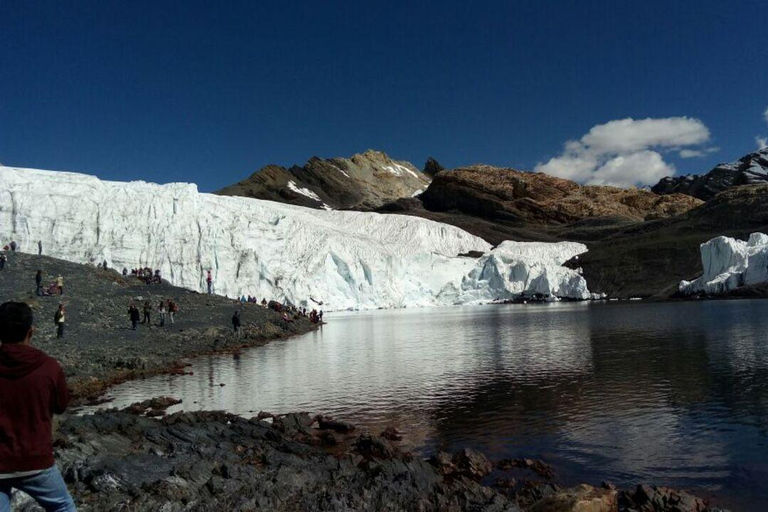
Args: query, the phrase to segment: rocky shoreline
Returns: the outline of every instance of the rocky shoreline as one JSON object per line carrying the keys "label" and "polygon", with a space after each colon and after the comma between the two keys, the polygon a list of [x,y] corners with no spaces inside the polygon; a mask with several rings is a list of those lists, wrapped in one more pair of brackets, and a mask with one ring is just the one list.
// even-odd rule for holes
{"label": "rocky shoreline", "polygon": [[[251,419],[215,411],[181,412],[155,419],[165,408],[179,401],[160,397],[120,410],[101,411],[92,415],[67,417],[57,430],[54,441],[58,463],[81,511],[121,510],[162,511],[274,510],[279,511],[378,511],[383,510],[537,512],[634,512],[716,512],[701,500],[685,492],[642,484],[631,490],[620,490],[605,482],[600,488],[587,485],[565,488],[555,483],[553,470],[541,461],[522,459],[490,460],[472,449],[463,449],[454,454],[438,453],[425,460],[398,448],[399,433],[390,427],[378,433],[357,430],[354,425],[304,413],[275,416],[264,412]],[[34,504],[17,494],[14,505],[18,511],[38,510]]]}
{"label": "rocky shoreline", "polygon": [[[206,354],[233,352],[312,331],[316,326],[303,317],[287,324],[276,312],[255,304],[243,304],[221,296],[200,294],[165,283],[149,285],[131,276],[123,277],[119,271],[77,264],[49,257],[16,252],[8,254],[9,260],[0,276],[0,297],[4,300],[16,300],[28,302],[34,310],[36,332],[32,343],[60,361],[64,369],[76,404],[81,404],[97,398],[110,386],[128,380],[163,373],[184,371],[185,359]],[[38,269],[43,271],[45,285],[61,274],[65,283],[63,296],[56,295],[40,297],[35,294],[35,274]],[[149,301],[153,308],[151,323],[138,325],[138,331],[132,331],[128,314],[129,303],[135,302],[140,309],[145,301]],[[172,326],[168,320],[162,328],[158,321],[156,307],[162,299],[173,299],[180,309]],[[67,320],[64,339],[56,339],[53,317],[59,303],[65,304]],[[242,330],[239,338],[233,335],[230,318],[236,309],[241,311]]]}

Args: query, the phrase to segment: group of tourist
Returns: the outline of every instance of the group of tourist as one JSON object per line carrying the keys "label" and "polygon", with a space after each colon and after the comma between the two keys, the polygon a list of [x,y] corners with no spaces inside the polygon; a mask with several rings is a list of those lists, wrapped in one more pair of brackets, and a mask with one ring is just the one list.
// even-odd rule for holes
{"label": "group of tourist", "polygon": [[[137,330],[138,323],[151,325],[151,319],[153,308],[151,301],[147,300],[143,304],[141,312],[135,302],[131,302],[129,308],[129,319],[132,326],[132,330]],[[171,299],[161,299],[156,307],[159,318],[158,326],[161,327],[165,326],[166,316],[172,326],[175,322],[175,316],[179,309],[178,305]]]}
{"label": "group of tourist", "polygon": [[36,290],[36,296],[51,296],[56,295],[63,296],[64,286],[64,277],[60,274],[46,287],[43,286],[43,270],[38,269],[35,276]]}
{"label": "group of tourist", "polygon": [[[142,268],[133,268],[130,273],[131,276],[139,279],[148,284],[162,284],[161,272],[160,269],[153,269],[149,267],[144,267]],[[123,268],[122,273],[123,277],[127,277],[129,273],[127,268]],[[106,260],[105,262],[105,269],[106,267]]]}
{"label": "group of tourist", "polygon": [[261,305],[266,307],[267,306],[267,302],[266,298],[263,298],[260,303],[256,297],[250,295],[246,296],[244,295],[240,297],[240,302],[244,304],[246,303],[261,304]]}

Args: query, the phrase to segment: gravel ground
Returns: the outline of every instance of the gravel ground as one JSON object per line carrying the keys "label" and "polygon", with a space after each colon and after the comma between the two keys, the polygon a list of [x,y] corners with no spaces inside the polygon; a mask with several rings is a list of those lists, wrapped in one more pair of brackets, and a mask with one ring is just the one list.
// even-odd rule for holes
{"label": "gravel ground", "polygon": [[[34,310],[36,332],[32,343],[60,361],[77,403],[98,397],[108,386],[128,379],[155,373],[177,370],[183,365],[183,360],[196,355],[237,350],[242,347],[266,344],[270,341],[308,332],[315,326],[302,317],[291,323],[284,322],[279,314],[255,304],[241,304],[225,297],[201,294],[164,283],[148,285],[133,277],[124,278],[115,270],[102,270],[92,266],[76,264],[49,257],[9,252],[7,265],[0,273],[0,301],[15,300],[28,302]],[[35,292],[35,274],[38,269],[43,270],[45,286],[61,275],[65,279],[63,296],[36,297]],[[141,311],[144,300],[149,300],[154,308],[151,325],[139,325],[137,331],[132,331],[128,313],[129,304],[134,300]],[[181,308],[172,327],[167,320],[165,327],[160,327],[157,306],[160,300],[171,298]],[[67,322],[64,339],[57,339],[53,316],[60,302],[65,305]],[[240,309],[243,327],[240,338],[236,339],[232,332],[231,319],[234,309]]]}

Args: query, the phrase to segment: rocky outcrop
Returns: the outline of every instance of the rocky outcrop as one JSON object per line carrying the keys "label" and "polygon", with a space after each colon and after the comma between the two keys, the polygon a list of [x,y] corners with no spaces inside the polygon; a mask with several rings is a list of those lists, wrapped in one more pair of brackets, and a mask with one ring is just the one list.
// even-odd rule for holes
{"label": "rocky outcrop", "polygon": [[715,197],[718,193],[735,186],[768,183],[768,148],[747,155],[732,163],[721,163],[706,174],[698,175],[689,175],[664,178],[652,188],[653,192],[659,194],[670,194],[679,193],[689,195],[707,201]]}
{"label": "rocky outcrop", "polygon": [[439,173],[445,170],[445,169],[437,160],[430,156],[425,163],[423,173],[433,178],[435,176]]}
{"label": "rocky outcrop", "polygon": [[394,160],[382,152],[370,150],[347,158],[322,159],[314,156],[304,165],[287,168],[275,165],[268,165],[239,183],[221,189],[217,194],[240,196],[270,200],[314,208],[337,209],[373,209],[399,198],[410,197],[425,190],[429,184],[430,178],[408,162]]}
{"label": "rocky outcrop", "polygon": [[[65,419],[55,436],[56,458],[80,511],[126,510],[167,511],[242,511],[257,510],[286,511],[473,510],[493,512],[520,512],[514,501],[468,478],[444,477],[429,463],[400,450],[394,443],[367,433],[339,440],[345,445],[326,452],[323,437],[312,427],[313,419],[305,414],[291,414],[274,417],[271,423],[257,418],[249,419],[220,412],[177,413],[158,420],[115,410]],[[35,509],[29,501],[17,495],[14,510],[27,512]]]}
{"label": "rocky outcrop", "polygon": [[[426,461],[403,450],[386,435],[353,430],[328,437],[329,431],[317,428],[319,419],[303,412],[280,415],[261,413],[252,419],[221,412],[181,412],[156,419],[142,414],[146,406],[160,409],[173,401],[166,397],[118,410],[65,418],[54,435],[56,461],[79,508],[83,512],[107,510],[194,511],[304,510],[309,511],[447,511],[520,512],[526,510],[541,512],[715,512],[705,502],[680,490],[644,485],[623,492],[608,484],[598,488],[587,485],[566,488],[518,473],[521,483],[512,478],[499,479],[492,488],[482,484],[495,467],[482,453],[466,448],[452,455],[440,452]],[[495,469],[502,472],[514,467],[538,474],[543,462],[524,459],[498,462]],[[29,499],[17,492],[12,501],[15,511],[26,512],[38,510]]]}
{"label": "rocky outcrop", "polygon": [[670,217],[683,213],[699,205],[700,201],[684,195],[671,195],[661,196],[647,191],[601,186],[583,186],[571,181],[539,173],[533,173],[489,166],[474,166],[442,172],[436,175],[429,187],[420,197],[426,209],[433,211],[458,211],[488,219],[538,225],[566,225],[585,219],[602,218],[621,218],[638,221]]}

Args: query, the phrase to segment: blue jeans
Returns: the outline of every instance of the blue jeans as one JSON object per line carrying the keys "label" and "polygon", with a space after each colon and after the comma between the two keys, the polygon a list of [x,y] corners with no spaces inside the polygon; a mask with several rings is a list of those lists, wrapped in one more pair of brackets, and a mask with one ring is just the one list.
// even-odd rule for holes
{"label": "blue jeans", "polygon": [[76,508],[58,468],[54,466],[35,475],[20,478],[0,479],[0,512],[10,512],[10,504],[11,490],[16,489],[22,491],[30,496],[48,512],[76,512]]}

